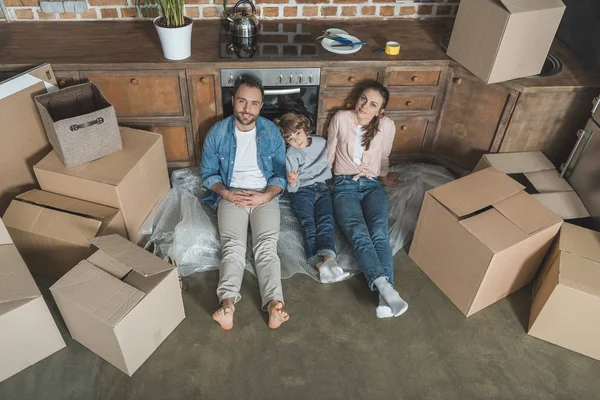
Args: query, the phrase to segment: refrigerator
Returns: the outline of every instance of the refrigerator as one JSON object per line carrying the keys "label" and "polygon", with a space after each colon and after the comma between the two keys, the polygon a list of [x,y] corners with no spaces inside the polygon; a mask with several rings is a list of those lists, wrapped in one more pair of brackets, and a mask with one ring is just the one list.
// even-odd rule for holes
{"label": "refrigerator", "polygon": [[585,127],[577,132],[578,138],[576,144],[571,153],[567,161],[562,165],[561,173],[564,177],[578,194],[592,217],[579,220],[574,223],[595,230],[600,231],[600,96],[595,101],[591,116]]}

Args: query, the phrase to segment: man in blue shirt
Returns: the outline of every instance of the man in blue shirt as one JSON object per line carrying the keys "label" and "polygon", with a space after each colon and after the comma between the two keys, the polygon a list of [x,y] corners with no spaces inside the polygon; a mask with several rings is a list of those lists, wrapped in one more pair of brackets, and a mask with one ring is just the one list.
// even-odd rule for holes
{"label": "man in blue shirt", "polygon": [[289,315],[282,309],[284,304],[281,283],[281,269],[277,249],[280,226],[280,214],[278,196],[286,187],[285,142],[275,124],[259,115],[263,104],[264,92],[261,82],[250,76],[241,76],[236,82],[232,99],[233,115],[215,124],[207,134],[202,151],[201,173],[206,187],[210,189],[202,201],[216,209],[222,248],[222,258],[220,268],[220,276],[217,293],[222,307],[213,314],[213,318],[226,331],[233,327],[234,304],[241,300],[240,289],[244,272],[248,225],[250,224],[255,262],[263,309],[269,313],[269,327],[276,328],[289,319]]}

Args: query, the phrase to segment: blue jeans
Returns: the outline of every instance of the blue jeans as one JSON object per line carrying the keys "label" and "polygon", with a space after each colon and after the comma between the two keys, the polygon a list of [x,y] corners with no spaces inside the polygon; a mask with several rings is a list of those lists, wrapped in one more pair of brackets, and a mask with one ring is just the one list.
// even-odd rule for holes
{"label": "blue jeans", "polygon": [[374,282],[378,277],[384,277],[393,285],[393,260],[388,231],[388,199],[384,187],[377,178],[373,180],[363,177],[356,181],[352,180],[352,175],[339,175],[334,177],[334,190],[333,197],[335,218],[345,236],[352,244],[355,256],[367,280],[370,289],[375,291]]}
{"label": "blue jeans", "polygon": [[331,193],[327,185],[323,182],[319,182],[311,185],[302,187],[291,194],[291,205],[293,211],[300,223],[304,241],[304,245],[308,261],[313,266],[322,261],[322,256],[331,256],[335,257],[335,232],[332,201]]}

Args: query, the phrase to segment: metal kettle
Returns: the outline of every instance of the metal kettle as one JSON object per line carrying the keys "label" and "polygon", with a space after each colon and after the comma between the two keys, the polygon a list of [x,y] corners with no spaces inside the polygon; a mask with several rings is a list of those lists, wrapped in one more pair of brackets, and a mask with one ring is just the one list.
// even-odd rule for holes
{"label": "metal kettle", "polygon": [[[255,16],[256,9],[254,4],[248,0],[241,0],[236,3],[233,10],[233,14],[227,14],[227,19],[230,23],[230,34],[235,37],[252,37],[257,35],[258,31],[258,21]],[[252,14],[248,15],[246,10],[242,10],[240,14],[238,14],[238,7],[245,3],[250,5],[252,9]]]}

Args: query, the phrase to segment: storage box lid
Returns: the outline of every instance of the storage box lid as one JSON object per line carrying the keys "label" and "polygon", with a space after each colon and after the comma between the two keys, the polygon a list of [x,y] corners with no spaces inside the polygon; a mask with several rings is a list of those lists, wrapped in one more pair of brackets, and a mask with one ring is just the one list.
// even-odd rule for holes
{"label": "storage box lid", "polygon": [[541,203],[547,208],[555,213],[564,219],[572,219],[589,217],[590,215],[583,202],[575,191],[568,191],[566,192],[540,193],[532,195],[535,199]]}
{"label": "storage box lid", "polygon": [[64,165],[54,150],[35,166],[35,168],[49,171],[65,175],[72,176],[116,186],[120,183],[135,166],[139,161],[162,137],[158,134],[124,127],[120,127],[121,134],[123,145],[123,150],[97,160],[84,164],[68,168]]}
{"label": "storage box lid", "polygon": [[0,221],[0,246],[10,244],[14,243],[13,242],[1,218]]}
{"label": "storage box lid", "polygon": [[535,11],[539,11],[548,9],[563,8],[564,10],[565,6],[561,0],[499,0],[507,11],[508,11],[512,14]]}
{"label": "storage box lid", "polygon": [[83,260],[60,279],[51,287],[54,296],[59,296],[70,301],[86,312],[94,316],[112,327],[116,326],[144,297],[144,293],[118,279],[87,261]]}
{"label": "storage box lid", "polygon": [[592,261],[600,263],[600,233],[589,229],[584,228],[568,223],[564,223],[561,228],[559,235],[559,250],[567,252],[580,257],[588,259]]}
{"label": "storage box lid", "polygon": [[43,207],[52,208],[65,211],[70,213],[101,220],[112,217],[120,211],[114,208],[73,198],[36,189],[34,189],[18,196],[17,199],[36,204]]}
{"label": "storage box lid", "polygon": [[41,294],[32,276],[22,258],[15,245],[5,245],[0,247],[0,305],[3,305],[0,315],[12,309],[8,303],[39,297]]}
{"label": "storage box lid", "polygon": [[[502,172],[508,174],[523,173],[547,170],[554,170],[554,166],[543,153],[536,151],[534,152],[497,153],[491,154],[486,154],[482,156],[482,160],[486,166],[491,166]],[[478,166],[474,169],[476,170],[483,169]]]}
{"label": "storage box lid", "polygon": [[[28,194],[11,202],[4,216],[4,221],[7,227],[13,229],[36,235],[44,236],[52,239],[87,247],[89,246],[87,239],[96,236],[102,224],[101,221],[85,216],[55,209],[51,206],[62,200],[49,201],[50,204],[41,201],[44,196],[39,193]],[[27,202],[25,199],[30,197],[40,201],[39,204]],[[48,198],[52,200],[52,195]]]}
{"label": "storage box lid", "polygon": [[520,184],[503,173],[493,168],[487,168],[429,191],[430,195],[434,197],[447,208],[459,217],[463,217],[495,204],[522,191],[525,187]]}
{"label": "storage box lid", "polygon": [[173,269],[174,266],[166,262],[140,247],[116,234],[90,239],[90,242],[99,249],[98,251],[88,258],[88,261],[100,268],[108,272],[112,275],[120,279],[124,277],[133,270],[146,277],[150,276]]}
{"label": "storage box lid", "polygon": [[573,190],[566,180],[562,178],[556,169],[549,169],[547,170],[543,170],[524,173],[525,177],[529,180],[537,191],[541,193],[558,192],[565,192]]}

